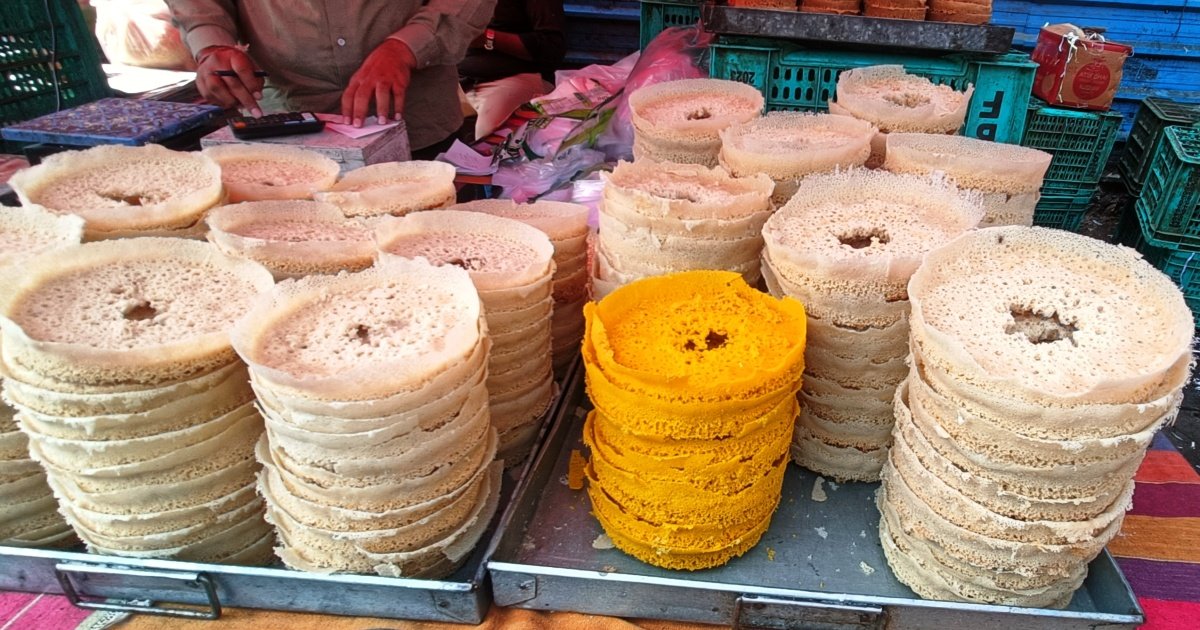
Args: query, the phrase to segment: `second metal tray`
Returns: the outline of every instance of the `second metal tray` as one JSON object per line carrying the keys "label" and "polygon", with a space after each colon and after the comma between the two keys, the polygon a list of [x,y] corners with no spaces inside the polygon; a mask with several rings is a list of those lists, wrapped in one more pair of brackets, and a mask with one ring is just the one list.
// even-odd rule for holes
{"label": "second metal tray", "polygon": [[789,463],[781,504],[762,540],[744,556],[718,568],[694,572],[672,571],[649,566],[615,549],[597,549],[594,545],[603,532],[591,511],[586,492],[569,490],[566,479],[571,450],[585,450],[580,438],[583,419],[590,406],[584,395],[581,368],[567,390],[547,443],[506,516],[503,535],[489,563],[496,605],[753,627],[962,629],[970,627],[1021,628],[1133,628],[1144,622],[1138,603],[1112,558],[1105,552],[1091,564],[1088,578],[1066,610],[1035,609],[922,600],[892,576],[878,541],[878,513],[873,499],[878,484],[825,484],[826,502],[811,500],[815,475]]}

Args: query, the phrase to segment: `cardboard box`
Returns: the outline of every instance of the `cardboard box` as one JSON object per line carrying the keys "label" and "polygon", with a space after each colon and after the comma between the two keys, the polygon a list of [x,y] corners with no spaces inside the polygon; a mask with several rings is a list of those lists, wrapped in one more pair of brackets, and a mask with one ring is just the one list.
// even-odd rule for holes
{"label": "cardboard box", "polygon": [[1069,24],[1047,25],[1041,29],[1032,60],[1039,64],[1033,89],[1034,95],[1052,104],[1091,110],[1106,111],[1110,108],[1121,81],[1125,59],[1132,54],[1133,48],[1127,45],[1106,41],[1102,37]]}
{"label": "cardboard box", "polygon": [[367,165],[385,162],[411,160],[411,152],[405,125],[403,121],[395,127],[376,134],[356,139],[328,130],[313,134],[303,134],[245,141],[234,137],[227,125],[201,139],[201,147],[235,143],[274,144],[298,147],[323,154],[338,162],[343,175],[347,172]]}

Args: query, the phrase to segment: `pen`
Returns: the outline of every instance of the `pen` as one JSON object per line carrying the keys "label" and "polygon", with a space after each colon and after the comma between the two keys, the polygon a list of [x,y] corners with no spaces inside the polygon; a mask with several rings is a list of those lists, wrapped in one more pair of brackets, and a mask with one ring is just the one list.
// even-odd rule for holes
{"label": "pen", "polygon": [[[238,76],[236,72],[232,70],[219,70],[213,72],[212,75],[223,77],[234,77]],[[257,69],[253,74],[257,77],[264,78],[269,77],[268,73]]]}

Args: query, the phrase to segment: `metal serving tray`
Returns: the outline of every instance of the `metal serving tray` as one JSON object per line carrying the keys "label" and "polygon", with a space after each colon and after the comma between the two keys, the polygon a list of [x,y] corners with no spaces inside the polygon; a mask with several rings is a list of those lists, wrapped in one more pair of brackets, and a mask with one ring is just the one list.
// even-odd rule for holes
{"label": "metal serving tray", "polygon": [[[505,472],[500,505],[491,525],[463,567],[443,580],[412,579],[346,574],[314,574],[277,567],[264,568],[164,560],[143,560],[96,555],[84,552],[0,546],[0,590],[64,594],[78,607],[180,617],[218,619],[224,606],[331,614],[479,624],[492,603],[486,564],[499,539],[499,525],[515,490],[530,471],[538,453],[537,449],[521,468]],[[561,391],[543,417],[537,444],[542,445],[562,399]],[[576,365],[571,367],[562,383],[571,382]]]}
{"label": "metal serving tray", "polygon": [[584,450],[580,437],[583,420],[590,405],[583,392],[581,368],[567,391],[545,446],[505,516],[500,541],[488,564],[496,605],[764,628],[852,628],[925,629],[1002,628],[1006,630],[1061,628],[1134,628],[1145,621],[1140,606],[1112,558],[1105,552],[1091,564],[1089,576],[1067,610],[1032,609],[923,600],[892,576],[878,541],[878,513],[874,503],[876,484],[824,484],[827,501],[811,500],[816,475],[789,464],[781,504],[761,542],[745,555],[720,568],[694,572],[673,571],[651,567],[615,549],[596,549],[593,544],[603,532],[591,513],[586,491],[571,491],[565,484],[571,450]]}
{"label": "metal serving tray", "polygon": [[850,46],[948,52],[1007,53],[1012,46],[1016,29],[1007,26],[978,25],[893,19],[733,7],[709,3],[702,8],[702,19],[705,30],[721,34],[766,37]]}

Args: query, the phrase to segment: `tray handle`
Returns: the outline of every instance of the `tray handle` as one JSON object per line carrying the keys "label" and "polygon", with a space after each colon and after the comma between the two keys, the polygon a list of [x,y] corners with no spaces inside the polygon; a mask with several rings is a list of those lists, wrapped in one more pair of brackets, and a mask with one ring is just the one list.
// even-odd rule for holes
{"label": "tray handle", "polygon": [[736,599],[733,614],[733,630],[763,629],[767,630],[797,628],[810,630],[879,629],[884,627],[885,611],[879,606],[842,604],[827,602],[784,599],[743,595]]}
{"label": "tray handle", "polygon": [[[220,618],[222,610],[213,580],[206,573],[142,569],[123,567],[65,562],[56,564],[55,574],[64,594],[73,605],[83,609],[124,612],[195,619],[215,620]],[[86,600],[80,595],[71,578],[71,574],[81,574],[85,580],[87,575],[106,575],[126,577],[158,579],[182,582],[187,586],[201,588],[207,599],[207,610],[194,610],[186,608],[163,606],[153,603],[142,603],[138,600],[107,599],[102,601]]]}

